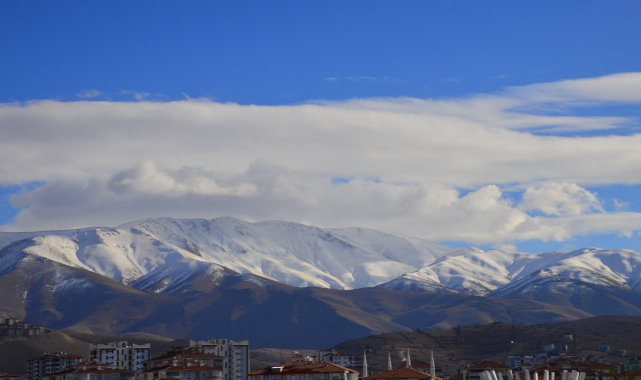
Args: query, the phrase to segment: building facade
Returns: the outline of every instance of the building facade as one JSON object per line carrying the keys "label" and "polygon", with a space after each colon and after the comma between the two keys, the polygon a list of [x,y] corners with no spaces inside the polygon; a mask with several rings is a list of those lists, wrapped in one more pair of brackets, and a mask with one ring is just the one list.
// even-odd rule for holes
{"label": "building facade", "polygon": [[27,372],[29,380],[40,380],[45,376],[61,371],[66,368],[77,364],[83,361],[83,356],[68,354],[64,352],[59,352],[55,353],[46,353],[41,356],[27,360],[28,364]]}
{"label": "building facade", "polygon": [[318,351],[315,359],[319,361],[323,361],[345,367],[353,367],[355,362],[353,356],[345,355],[341,354],[336,351],[332,349],[323,349],[325,350]]}
{"label": "building facade", "polygon": [[131,370],[125,370],[112,365],[101,363],[92,362],[88,363],[83,362],[69,367],[62,371],[46,375],[42,377],[42,380],[136,380],[136,372]]}
{"label": "building facade", "polygon": [[196,348],[201,352],[218,356],[223,357],[222,369],[223,371],[223,380],[248,380],[249,370],[249,345],[248,341],[236,342],[226,339],[212,339],[208,341],[191,342],[191,348]]}
{"label": "building facade", "polygon": [[138,372],[144,370],[143,362],[150,359],[151,348],[149,343],[141,345],[134,344],[130,345],[125,341],[120,341],[107,344],[90,345],[89,356],[89,361],[93,361],[106,364],[112,365],[122,369]]}
{"label": "building facade", "polygon": [[179,360],[165,365],[155,366],[145,370],[139,374],[138,380],[154,380],[158,379],[181,380],[222,380],[222,368],[204,365],[201,360]]}

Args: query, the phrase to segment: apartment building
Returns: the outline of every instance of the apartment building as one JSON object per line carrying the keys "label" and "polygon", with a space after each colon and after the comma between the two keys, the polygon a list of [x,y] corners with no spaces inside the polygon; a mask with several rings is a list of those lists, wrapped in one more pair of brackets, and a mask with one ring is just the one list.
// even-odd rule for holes
{"label": "apartment building", "polygon": [[223,372],[223,380],[248,380],[249,370],[249,345],[248,341],[236,342],[226,339],[213,339],[206,341],[199,341],[197,342],[191,341],[190,348],[196,348],[203,353],[211,354],[219,356],[223,358],[222,368]]}
{"label": "apartment building", "polygon": [[134,344],[130,345],[124,340],[119,342],[112,342],[108,344],[104,344],[90,345],[89,356],[89,361],[93,361],[106,364],[112,365],[122,369],[138,372],[144,370],[143,362],[150,358],[151,348],[149,343],[141,345]]}
{"label": "apartment building", "polygon": [[61,371],[67,367],[70,367],[83,361],[83,356],[68,354],[64,352],[58,352],[56,353],[46,353],[41,356],[29,359],[27,371],[29,380],[42,380],[43,377]]}

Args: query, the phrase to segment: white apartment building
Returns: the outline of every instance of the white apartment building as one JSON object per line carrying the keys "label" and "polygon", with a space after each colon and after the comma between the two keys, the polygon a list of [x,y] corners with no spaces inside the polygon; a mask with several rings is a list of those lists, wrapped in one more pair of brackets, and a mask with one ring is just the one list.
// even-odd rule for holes
{"label": "white apartment building", "polygon": [[248,380],[249,368],[249,345],[248,341],[236,342],[226,339],[212,339],[208,341],[191,342],[191,347],[195,347],[203,353],[211,354],[223,357],[223,380]]}
{"label": "white apartment building", "polygon": [[112,365],[122,369],[138,372],[144,370],[143,361],[150,359],[151,348],[149,343],[141,345],[133,344],[131,346],[125,341],[115,342],[107,344],[90,345],[89,360]]}

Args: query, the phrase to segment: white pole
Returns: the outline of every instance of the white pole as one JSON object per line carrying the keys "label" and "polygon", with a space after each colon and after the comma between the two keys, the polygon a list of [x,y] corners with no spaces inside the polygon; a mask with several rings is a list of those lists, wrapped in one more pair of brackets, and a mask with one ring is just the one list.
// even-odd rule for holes
{"label": "white pole", "polygon": [[430,374],[432,377],[436,377],[435,372],[435,363],[434,358],[433,351],[431,351],[430,372]]}
{"label": "white pole", "polygon": [[498,380],[498,378],[495,371],[493,370],[492,369],[491,374],[493,380]]}
{"label": "white pole", "polygon": [[514,378],[513,373],[511,369],[508,369],[508,380],[514,380]]}
{"label": "white pole", "polygon": [[530,373],[528,369],[525,369],[525,380],[531,380],[531,378]]}
{"label": "white pole", "polygon": [[502,372],[498,372],[497,374],[498,378],[498,380],[504,380],[503,377]]}
{"label": "white pole", "polygon": [[535,372],[533,378],[534,376],[534,380],[539,380],[538,376],[538,372]]}
{"label": "white pole", "polygon": [[550,376],[550,380],[555,380],[555,372],[551,372]]}
{"label": "white pole", "polygon": [[363,359],[363,374],[362,376],[363,378],[368,377],[368,369],[366,356],[366,352],[364,350]]}

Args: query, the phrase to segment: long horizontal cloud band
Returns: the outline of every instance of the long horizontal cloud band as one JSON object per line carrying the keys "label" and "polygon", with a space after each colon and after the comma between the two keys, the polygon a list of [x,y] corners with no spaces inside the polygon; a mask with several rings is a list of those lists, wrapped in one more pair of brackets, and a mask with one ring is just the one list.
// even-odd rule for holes
{"label": "long horizontal cloud band", "polygon": [[[499,94],[442,100],[400,99],[366,99],[287,106],[247,106],[200,100],[166,102],[46,101],[0,105],[0,184],[47,182],[42,188],[12,197],[12,204],[23,209],[7,229],[43,229],[115,224],[151,216],[210,217],[228,214],[253,220],[283,219],[327,226],[356,225],[408,233],[436,240],[465,240],[476,243],[533,239],[562,240],[577,234],[600,232],[631,234],[641,228],[637,213],[606,213],[597,195],[585,189],[587,185],[641,183],[641,134],[591,136],[590,131],[623,128],[635,132],[636,120],[626,117],[580,116],[571,112],[578,107],[641,103],[641,73],[626,74],[510,88]],[[523,200],[513,201],[500,189],[508,187],[518,190]],[[580,137],[550,136],[571,131]],[[472,191],[464,197],[458,192],[464,188]]]}

